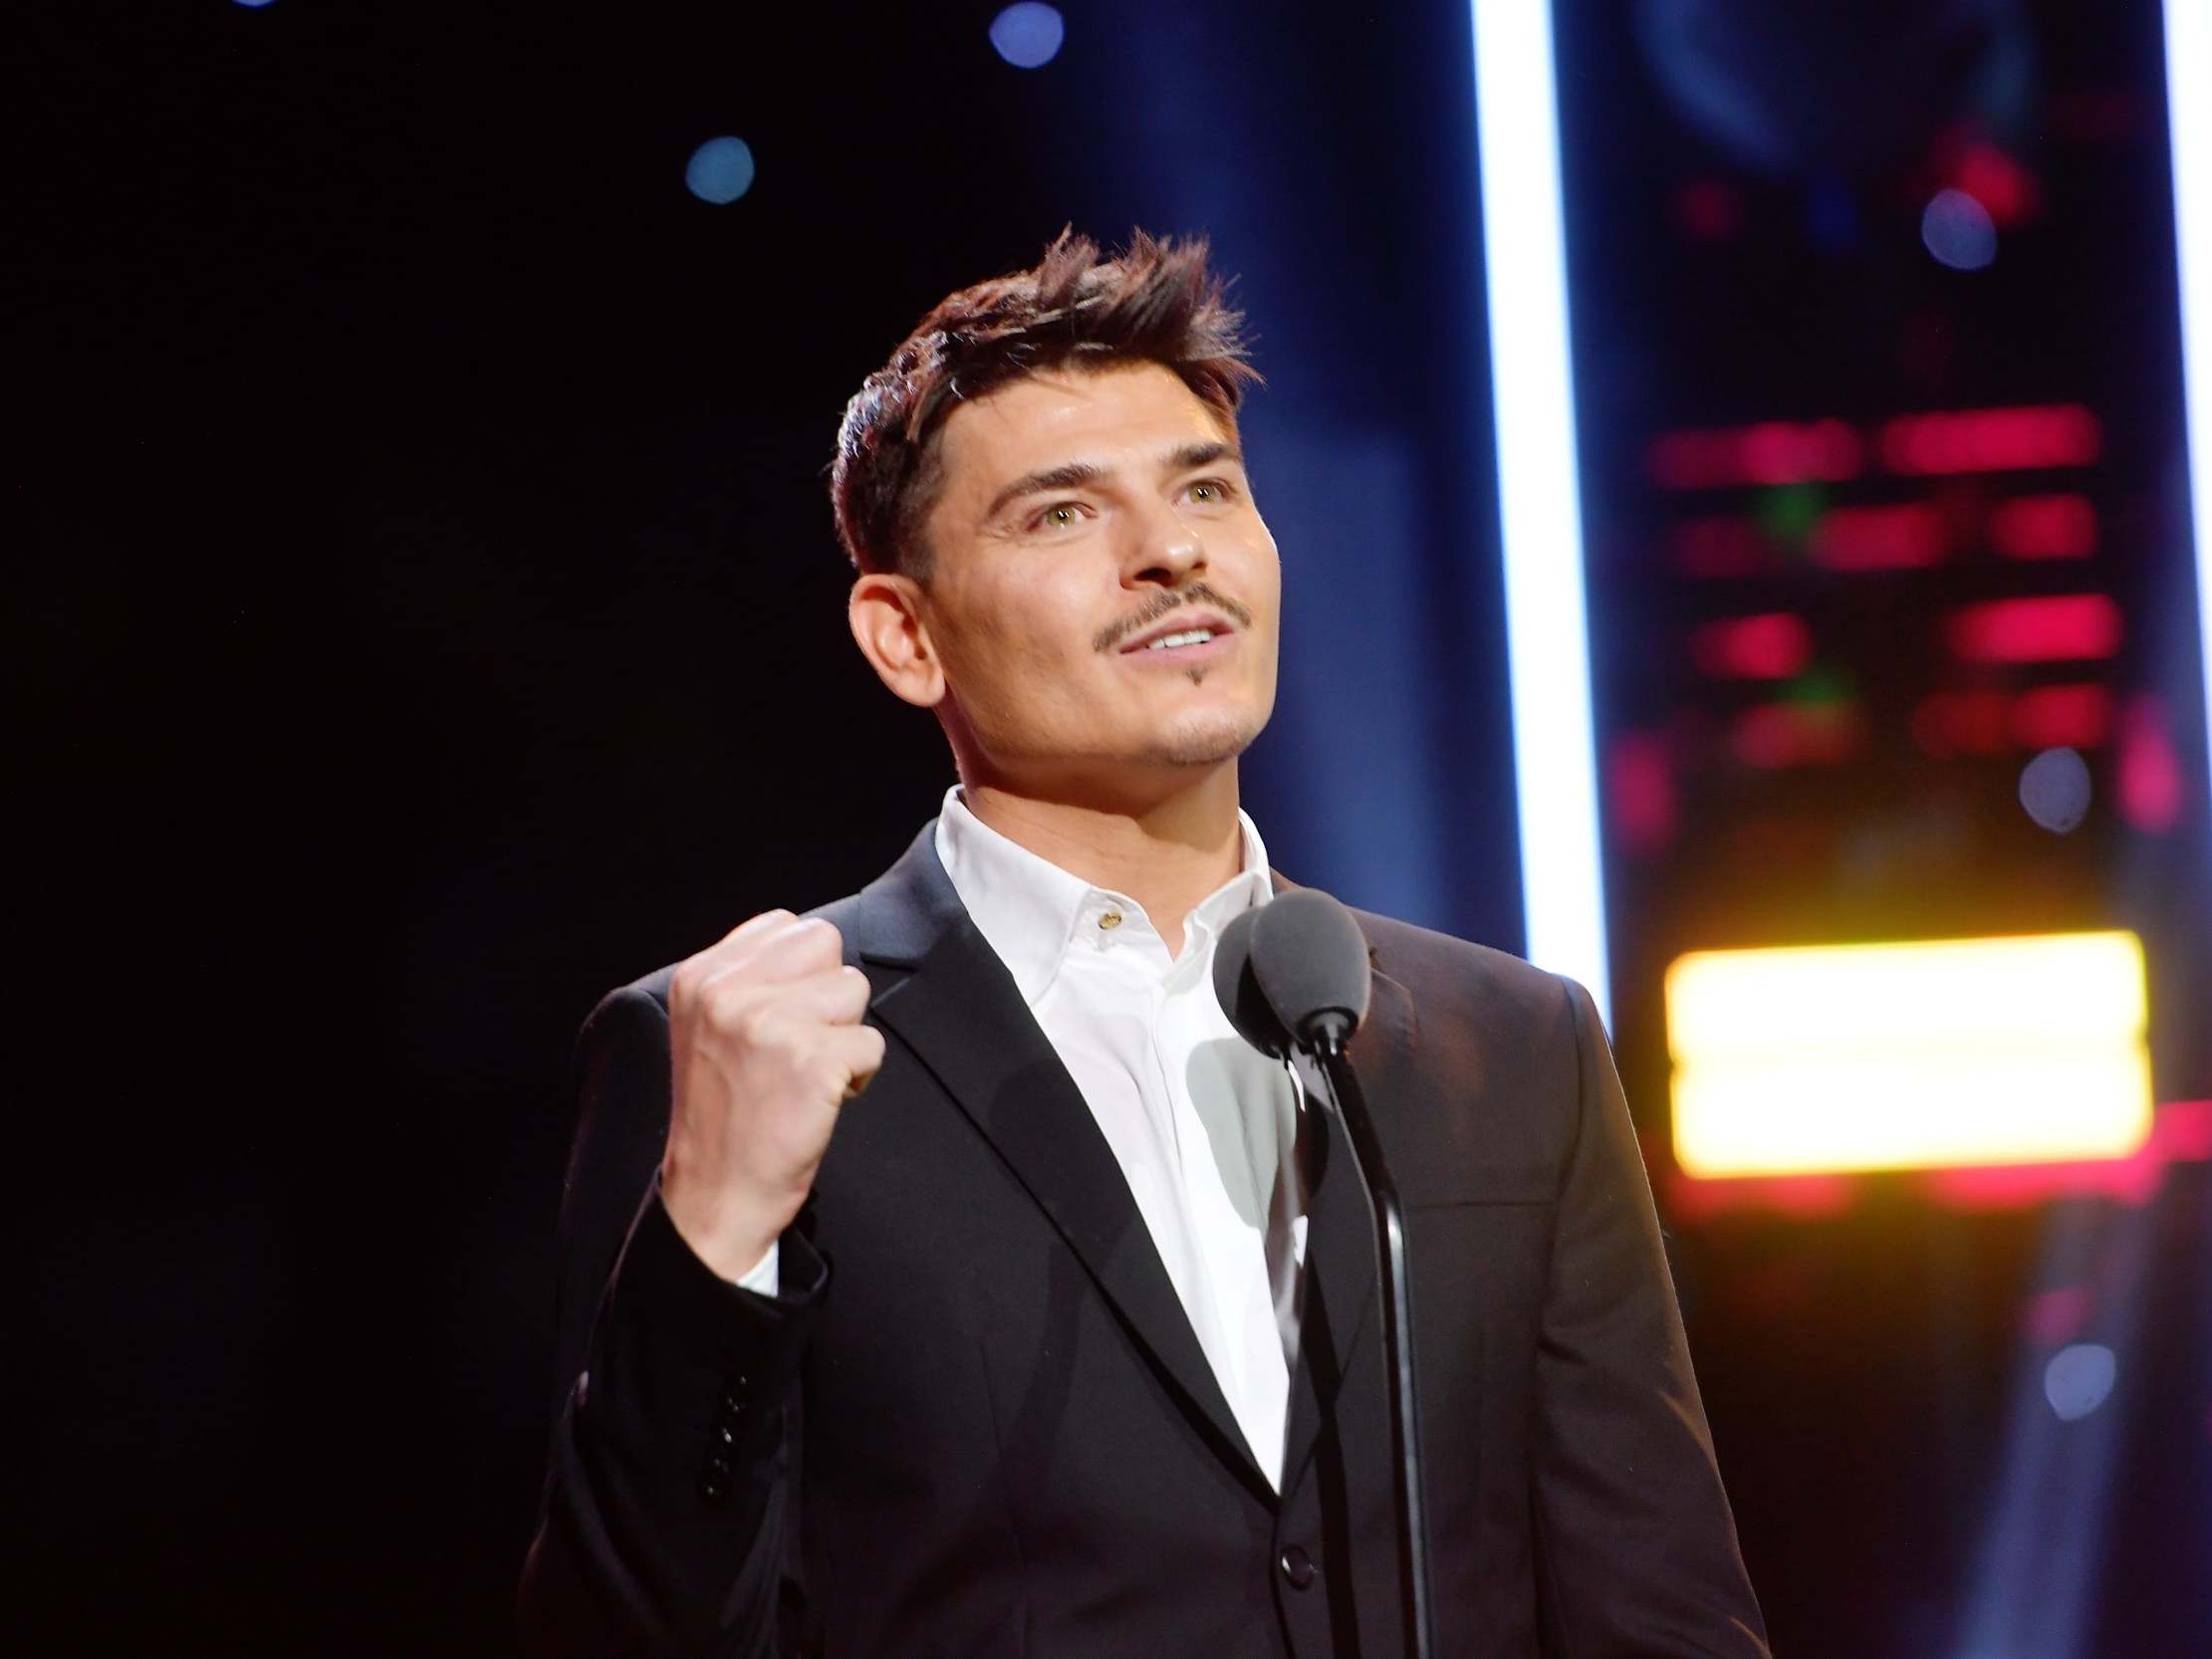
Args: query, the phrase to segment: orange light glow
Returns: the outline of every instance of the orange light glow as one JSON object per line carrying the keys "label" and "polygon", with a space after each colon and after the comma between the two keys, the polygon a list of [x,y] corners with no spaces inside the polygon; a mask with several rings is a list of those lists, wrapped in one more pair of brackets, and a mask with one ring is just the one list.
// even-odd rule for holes
{"label": "orange light glow", "polygon": [[1676,1161],[1687,1176],[1710,1178],[1983,1166],[2126,1157],[2141,1148],[2151,1123],[2143,955],[2133,933],[2108,933],[1694,953],[1669,967],[1665,992]]}

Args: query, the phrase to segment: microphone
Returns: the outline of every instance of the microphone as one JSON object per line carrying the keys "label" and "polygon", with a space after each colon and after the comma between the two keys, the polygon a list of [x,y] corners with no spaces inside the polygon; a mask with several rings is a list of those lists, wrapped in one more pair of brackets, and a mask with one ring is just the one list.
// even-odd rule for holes
{"label": "microphone", "polygon": [[1327,893],[1303,888],[1284,893],[1230,921],[1216,942],[1212,975],[1218,999],[1230,1023],[1247,1042],[1272,1058],[1284,1058],[1295,1049],[1313,1058],[1342,1129],[1352,1172],[1368,1200],[1382,1312],[1380,1333],[1390,1382],[1389,1411],[1399,1542],[1401,1608],[1412,1659],[1428,1659],[1434,1646],[1417,1395],[1413,1358],[1410,1271],[1403,1211],[1361,1088],[1345,1048],[1368,1012],[1372,972],[1364,936],[1349,909]]}
{"label": "microphone", "polygon": [[1286,1057],[1294,1046],[1291,1035],[1278,1018],[1250,965],[1255,927],[1270,905],[1241,912],[1226,925],[1216,942],[1211,974],[1217,998],[1231,1025],[1246,1042],[1273,1060]]}
{"label": "microphone", "polygon": [[1279,895],[1258,910],[1252,936],[1251,969],[1267,1004],[1300,1048],[1321,1057],[1341,1051],[1366,1015],[1371,987],[1371,972],[1365,939],[1350,911],[1340,901],[1318,890],[1301,888]]}
{"label": "microphone", "polygon": [[1216,942],[1212,974],[1217,997],[1232,1026],[1248,1043],[1274,1059],[1298,1049],[1315,1055],[1341,1050],[1365,1016],[1372,981],[1364,939],[1351,913],[1336,899],[1313,889],[1294,889],[1232,919]]}

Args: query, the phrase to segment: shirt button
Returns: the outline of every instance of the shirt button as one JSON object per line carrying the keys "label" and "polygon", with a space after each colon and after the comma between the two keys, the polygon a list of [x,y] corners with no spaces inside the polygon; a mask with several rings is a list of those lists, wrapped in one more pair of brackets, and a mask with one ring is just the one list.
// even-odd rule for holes
{"label": "shirt button", "polygon": [[1278,1566],[1283,1575],[1295,1589],[1304,1590],[1310,1587],[1318,1575],[1318,1570],[1308,1553],[1298,1544],[1290,1544],[1282,1550],[1278,1559]]}
{"label": "shirt button", "polygon": [[1124,918],[1121,912],[1117,910],[1107,910],[1101,915],[1097,924],[1103,930],[1111,930],[1120,926]]}

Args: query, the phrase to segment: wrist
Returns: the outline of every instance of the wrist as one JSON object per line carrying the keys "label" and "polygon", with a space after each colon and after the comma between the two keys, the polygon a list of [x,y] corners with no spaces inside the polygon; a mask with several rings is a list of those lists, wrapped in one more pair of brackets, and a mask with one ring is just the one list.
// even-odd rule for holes
{"label": "wrist", "polygon": [[726,1194],[700,1194],[673,1173],[663,1171],[660,1199],[673,1227],[686,1246],[717,1277],[735,1286],[759,1269],[789,1223],[791,1216],[778,1208]]}

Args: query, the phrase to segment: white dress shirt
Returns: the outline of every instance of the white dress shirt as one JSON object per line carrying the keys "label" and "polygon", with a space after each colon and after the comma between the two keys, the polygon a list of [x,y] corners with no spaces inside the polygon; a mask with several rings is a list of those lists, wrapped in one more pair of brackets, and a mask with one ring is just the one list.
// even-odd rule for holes
{"label": "white dress shirt", "polygon": [[[1239,814],[1244,855],[1240,872],[1186,915],[1181,953],[1170,960],[1163,939],[1135,900],[1085,882],[987,827],[960,800],[957,787],[946,794],[933,844],[959,897],[1078,1086],[1121,1169],[1171,1283],[1259,1467],[1279,1487],[1291,1368],[1297,1357],[1307,1201],[1294,1152],[1302,1092],[1287,1066],[1264,1057],[1238,1037],[1220,1008],[1212,983],[1213,944],[1231,918],[1273,896],[1264,843],[1248,815]],[[774,1245],[739,1285],[765,1297],[779,1293],[779,1250]]]}
{"label": "white dress shirt", "polygon": [[986,827],[953,790],[946,795],[934,843],[955,890],[1074,1079],[1120,1168],[1180,1301],[1259,1467],[1279,1486],[1290,1376],[1297,1350],[1307,1205],[1294,1153],[1301,1093],[1286,1064],[1268,1059],[1238,1037],[1218,1004],[1211,978],[1215,940],[1229,920],[1273,894],[1264,845],[1250,818],[1242,813],[1243,867],[1185,916],[1182,949],[1174,959],[1143,909],[1127,896],[1094,886]]}

